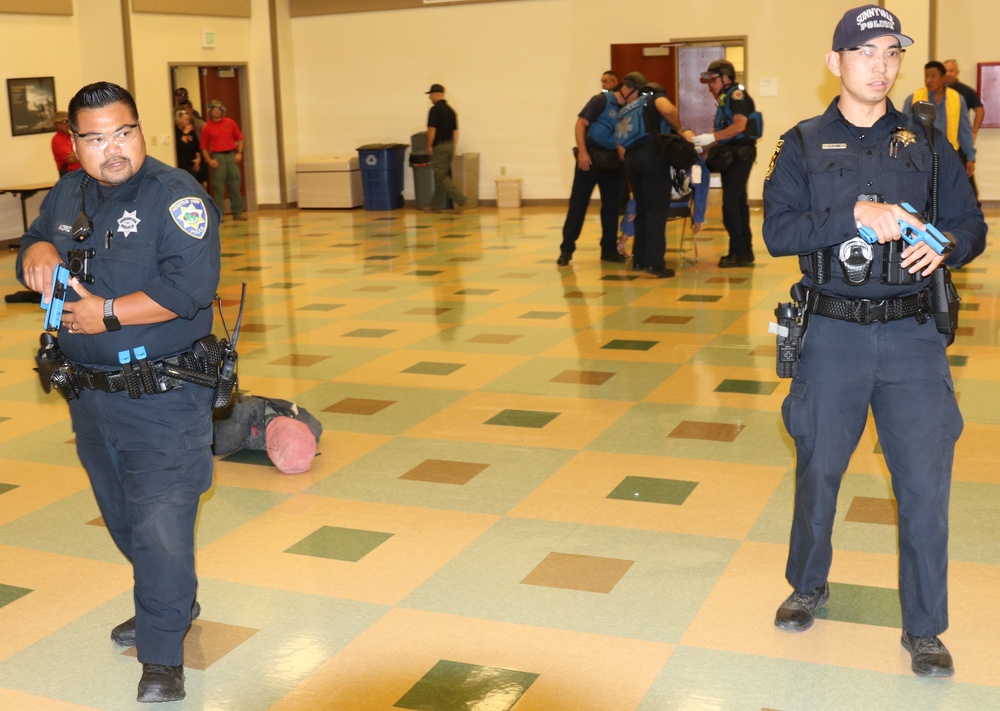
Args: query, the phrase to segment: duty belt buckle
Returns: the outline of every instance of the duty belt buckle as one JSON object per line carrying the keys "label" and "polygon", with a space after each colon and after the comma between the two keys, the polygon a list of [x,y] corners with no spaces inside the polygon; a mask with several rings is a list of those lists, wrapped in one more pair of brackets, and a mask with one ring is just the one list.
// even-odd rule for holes
{"label": "duty belt buckle", "polygon": [[861,314],[862,319],[861,324],[868,325],[875,322],[886,322],[887,306],[887,301],[883,300],[878,302],[867,300],[861,300],[862,307]]}

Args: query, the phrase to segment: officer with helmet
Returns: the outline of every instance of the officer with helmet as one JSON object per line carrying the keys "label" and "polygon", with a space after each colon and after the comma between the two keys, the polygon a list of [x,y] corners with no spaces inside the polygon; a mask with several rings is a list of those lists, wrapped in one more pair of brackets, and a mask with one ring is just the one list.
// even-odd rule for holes
{"label": "officer with helmet", "polygon": [[742,85],[735,83],[736,72],[732,64],[725,60],[715,60],[701,76],[701,81],[706,84],[718,104],[714,121],[714,132],[698,135],[693,140],[695,145],[703,147],[713,146],[708,155],[709,170],[720,173],[723,192],[723,222],[730,238],[728,254],[720,258],[719,267],[724,268],[751,266],[754,261],[747,189],[747,185],[756,154],[756,141],[762,129],[760,115],[755,110],[754,102]]}
{"label": "officer with helmet", "polygon": [[672,131],[682,132],[678,111],[659,85],[648,84],[643,74],[632,71],[623,77],[621,93],[627,104],[620,112],[616,132],[619,150],[623,154],[626,172],[636,204],[635,233],[633,244],[632,270],[643,272],[655,278],[672,278],[675,272],[665,266],[665,231],[671,199],[671,174],[669,165],[660,158],[656,135]]}

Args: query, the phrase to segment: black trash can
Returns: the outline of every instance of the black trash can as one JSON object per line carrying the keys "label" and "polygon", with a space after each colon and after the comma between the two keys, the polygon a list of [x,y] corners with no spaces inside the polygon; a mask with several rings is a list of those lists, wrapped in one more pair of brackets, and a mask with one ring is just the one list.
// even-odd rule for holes
{"label": "black trash can", "polygon": [[415,199],[415,208],[422,209],[430,207],[434,192],[434,178],[430,163],[431,156],[426,153],[410,153],[409,163],[413,172]]}
{"label": "black trash can", "polygon": [[368,144],[358,148],[360,168],[363,186],[365,209],[370,211],[398,209],[403,206],[404,160],[407,146],[403,144]]}

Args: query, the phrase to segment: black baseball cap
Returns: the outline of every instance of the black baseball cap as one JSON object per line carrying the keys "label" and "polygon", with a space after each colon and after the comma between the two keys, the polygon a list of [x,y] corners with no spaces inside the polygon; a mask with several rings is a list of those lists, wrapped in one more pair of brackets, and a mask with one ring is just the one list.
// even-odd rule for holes
{"label": "black baseball cap", "polygon": [[445,88],[441,85],[436,83],[432,84],[429,91],[425,92],[426,94],[439,93],[445,93]]}
{"label": "black baseball cap", "polygon": [[869,4],[847,11],[835,29],[832,44],[832,50],[837,51],[860,46],[875,38],[888,35],[896,37],[902,48],[914,44],[913,39],[901,33],[901,24],[899,18],[888,10],[873,4]]}

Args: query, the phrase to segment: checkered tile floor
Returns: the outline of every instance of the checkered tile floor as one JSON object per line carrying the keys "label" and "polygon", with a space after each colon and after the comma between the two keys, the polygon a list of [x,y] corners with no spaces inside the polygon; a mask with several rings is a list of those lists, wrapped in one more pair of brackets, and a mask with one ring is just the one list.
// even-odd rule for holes
{"label": "checkered tile floor", "polygon": [[[952,507],[951,628],[943,637],[956,657],[957,675],[946,682],[916,679],[900,646],[894,502],[873,427],[869,427],[843,481],[829,605],[809,632],[791,635],[773,627],[774,608],[789,593],[783,574],[792,498],[792,446],[778,414],[788,385],[774,373],[774,343],[766,327],[797,273],[795,259],[771,260],[758,239],[756,266],[722,271],[715,266],[726,242],[716,206],[697,241],[700,263],[681,262],[678,222],[668,227],[670,280],[649,279],[599,261],[597,211],[592,209],[571,268],[556,268],[562,208],[480,209],[455,217],[414,211],[267,211],[223,227],[223,297],[232,322],[241,282],[250,284],[239,362],[244,392],[293,400],[320,418],[326,430],[310,473],[282,476],[260,452],[241,452],[217,461],[215,488],[205,495],[198,526],[199,599],[204,610],[186,638],[187,700],[163,707],[220,711],[507,711],[1000,709],[1000,673],[990,651],[1000,632],[995,593],[1000,587],[1000,483],[993,444],[1000,436],[999,266],[992,250],[955,276],[963,294],[962,331],[950,354],[966,424],[957,452]],[[105,531],[75,452],[65,403],[42,392],[31,366],[42,318],[36,305],[2,304],[0,321],[0,709],[69,711],[134,709],[139,664],[107,638],[111,627],[132,614],[131,573]],[[0,285],[14,292],[13,255],[4,254]]]}

